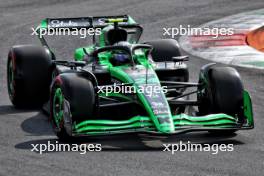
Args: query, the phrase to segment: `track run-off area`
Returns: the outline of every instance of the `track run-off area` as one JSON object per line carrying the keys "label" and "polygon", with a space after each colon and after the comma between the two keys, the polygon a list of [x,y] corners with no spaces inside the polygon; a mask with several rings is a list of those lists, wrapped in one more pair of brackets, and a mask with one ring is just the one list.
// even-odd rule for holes
{"label": "track run-off area", "polygon": [[[183,49],[188,52],[195,56],[209,60],[214,62],[218,62],[231,65],[235,65],[243,67],[253,68],[264,69],[264,53],[259,50],[254,49],[259,48],[260,49],[264,47],[263,43],[261,41],[261,30],[264,25],[264,9],[257,10],[241,13],[234,15],[229,16],[219,19],[208,22],[198,27],[203,28],[220,28],[224,26],[226,28],[233,28],[233,35],[224,35],[216,37],[212,36],[185,36],[180,38],[180,42]],[[256,35],[255,29],[258,31],[258,35]]]}

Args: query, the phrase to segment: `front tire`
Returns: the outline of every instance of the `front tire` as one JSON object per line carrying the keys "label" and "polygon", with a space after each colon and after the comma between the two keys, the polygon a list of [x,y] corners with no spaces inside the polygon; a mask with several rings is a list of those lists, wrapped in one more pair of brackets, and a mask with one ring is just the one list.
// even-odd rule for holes
{"label": "front tire", "polygon": [[60,140],[68,140],[72,138],[72,123],[78,123],[85,120],[90,118],[94,115],[95,109],[95,101],[96,101],[94,89],[92,82],[80,73],[64,73],[57,76],[54,81],[52,85],[51,92],[50,105],[52,126],[55,133]]}
{"label": "front tire", "polygon": [[[202,79],[200,76],[199,82],[205,87],[198,87],[198,93],[197,98],[200,103],[198,107],[200,115],[204,115],[216,113],[224,113],[238,118],[243,116],[243,94],[244,88],[239,74],[234,68],[228,67],[214,67],[209,69],[208,73]],[[219,130],[214,130],[209,132],[220,134],[230,134],[235,132],[235,130],[225,130],[217,131]],[[237,119],[241,121],[244,119]]]}

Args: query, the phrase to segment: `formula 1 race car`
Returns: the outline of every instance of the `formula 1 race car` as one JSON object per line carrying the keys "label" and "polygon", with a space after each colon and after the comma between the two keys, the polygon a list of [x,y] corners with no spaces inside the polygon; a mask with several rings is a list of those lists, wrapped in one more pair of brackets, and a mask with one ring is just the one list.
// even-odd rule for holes
{"label": "formula 1 race car", "polygon": [[7,72],[8,90],[11,101],[15,107],[22,108],[41,106],[48,102],[49,106],[49,112],[53,128],[57,136],[61,139],[66,139],[75,136],[87,136],[129,133],[133,132],[163,134],[167,135],[193,131],[207,131],[225,133],[231,133],[243,129],[252,129],[254,125],[251,100],[248,92],[244,88],[239,73],[233,68],[207,64],[201,68],[198,83],[189,82],[189,72],[186,63],[188,56],[182,56],[177,41],[172,39],[164,39],[138,43],[143,30],[130,16],[125,15],[121,16],[112,16],[46,19],[41,22],[39,29],[56,28],[86,28],[101,29],[100,34],[92,36],[92,45],[75,49],[75,61],[59,60],[48,45],[44,37],[39,37],[43,46],[27,45],[12,46],[8,56]]}

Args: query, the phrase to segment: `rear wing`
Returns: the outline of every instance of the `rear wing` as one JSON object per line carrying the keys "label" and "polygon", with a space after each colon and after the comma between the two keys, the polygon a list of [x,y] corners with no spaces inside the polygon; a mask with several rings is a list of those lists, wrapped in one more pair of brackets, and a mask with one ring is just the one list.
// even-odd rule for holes
{"label": "rear wing", "polygon": [[49,28],[67,28],[71,29],[75,28],[102,28],[106,26],[110,23],[118,22],[121,26],[133,25],[137,25],[137,24],[130,16],[126,15],[121,15],[117,16],[101,16],[91,17],[93,16],[87,17],[65,18],[49,18],[42,20],[41,25],[40,23],[40,28],[44,29]]}

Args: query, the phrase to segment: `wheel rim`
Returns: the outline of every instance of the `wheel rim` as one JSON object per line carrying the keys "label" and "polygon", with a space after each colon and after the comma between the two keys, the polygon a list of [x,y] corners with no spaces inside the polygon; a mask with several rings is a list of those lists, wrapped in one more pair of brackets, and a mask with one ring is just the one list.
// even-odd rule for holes
{"label": "wheel rim", "polygon": [[55,91],[53,99],[53,105],[52,110],[55,123],[55,124],[57,127],[61,127],[63,116],[63,108],[64,96],[63,96],[61,88],[57,88]]}
{"label": "wheel rim", "polygon": [[14,69],[12,60],[10,60],[9,63],[8,67],[8,71],[7,75],[8,74],[7,78],[8,82],[8,91],[11,101],[13,98],[15,93],[14,88]]}

